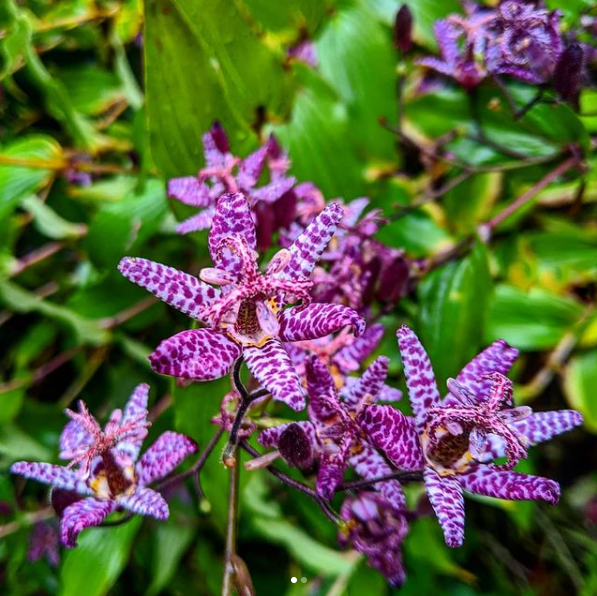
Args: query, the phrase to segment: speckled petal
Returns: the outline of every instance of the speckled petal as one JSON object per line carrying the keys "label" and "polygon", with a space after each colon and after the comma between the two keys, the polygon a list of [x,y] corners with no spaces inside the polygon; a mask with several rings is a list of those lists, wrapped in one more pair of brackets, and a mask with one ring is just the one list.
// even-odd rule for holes
{"label": "speckled petal", "polygon": [[583,423],[583,417],[581,413],[574,410],[558,410],[560,411],[542,412],[533,413],[530,417],[511,425],[520,434],[525,436],[528,440],[529,446],[546,441],[555,436],[579,426]]}
{"label": "speckled petal", "polygon": [[[129,423],[135,421],[141,424],[146,422],[148,413],[147,406],[148,402],[149,384],[142,383],[135,388],[125,407],[123,417],[119,426],[124,426]],[[144,438],[142,434],[138,434],[142,438],[132,439],[126,439],[118,443],[118,451],[126,453],[130,457],[133,462],[137,460]]]}
{"label": "speckled petal", "polygon": [[280,329],[279,335],[282,341],[290,342],[317,339],[338,331],[345,327],[350,326],[357,337],[365,331],[365,322],[356,311],[348,307],[337,304],[316,303],[303,307],[296,307],[285,310],[279,315]]}
{"label": "speckled petal", "polygon": [[67,423],[62,432],[60,438],[60,449],[59,458],[66,460],[70,460],[76,457],[81,451],[89,447],[93,442],[93,436],[76,420],[72,420]]}
{"label": "speckled petal", "polygon": [[198,448],[196,443],[191,439],[184,435],[174,432],[169,431],[162,433],[158,438],[147,450],[141,458],[136,467],[138,478],[138,482],[140,486],[145,486],[168,475],[171,472],[188,456],[196,452]]}
{"label": "speckled petal", "polygon": [[115,509],[116,505],[114,501],[104,501],[93,498],[87,498],[76,502],[66,508],[63,513],[60,525],[60,536],[62,544],[68,548],[75,548],[78,536],[84,529],[100,525],[109,514]]}
{"label": "speckled petal", "polygon": [[293,177],[276,180],[260,188],[253,190],[251,194],[254,202],[263,201],[266,203],[273,203],[282,197],[287,192],[291,190],[297,180]]}
{"label": "speckled petal", "polygon": [[306,369],[307,389],[309,397],[309,417],[316,427],[327,427],[329,420],[335,417],[337,412],[334,408],[334,404],[338,402],[336,391],[335,381],[328,368],[322,360],[316,356],[309,356],[306,361]]}
{"label": "speckled petal", "polygon": [[426,468],[424,474],[425,488],[430,501],[444,534],[446,544],[451,547],[460,547],[464,540],[464,522],[465,518],[464,501],[458,475],[440,477],[432,468]]}
{"label": "speckled petal", "polygon": [[132,282],[144,288],[163,301],[191,317],[197,320],[205,322],[202,316],[202,307],[208,305],[221,294],[218,289],[204,283],[194,276],[164,265],[146,259],[131,257],[124,257],[118,267],[122,275]]}
{"label": "speckled petal", "polygon": [[178,200],[185,204],[196,207],[204,207],[209,206],[210,198],[209,188],[204,184],[199,182],[197,176],[188,176],[186,177],[175,178],[168,181],[167,190],[168,197]]}
{"label": "speckled petal", "polygon": [[153,369],[158,373],[176,377],[193,379],[202,381],[217,379],[228,373],[233,363],[241,355],[241,349],[237,344],[222,334],[207,328],[181,332],[162,342],[149,357]]}
{"label": "speckled petal", "polygon": [[208,245],[211,257],[216,267],[237,275],[241,269],[243,263],[228,250],[219,249],[220,244],[225,238],[234,237],[241,237],[247,244],[250,249],[255,250],[256,246],[256,234],[254,221],[246,197],[241,193],[223,194],[218,200],[216,208],[208,238]]}
{"label": "speckled petal", "polygon": [[384,385],[387,374],[389,362],[388,358],[384,356],[380,356],[369,366],[358,380],[350,385],[348,389],[343,393],[345,406],[354,411],[366,396],[369,404],[374,404],[377,400],[377,396]]}
{"label": "speckled petal", "polygon": [[236,179],[239,186],[241,188],[249,189],[255,186],[263,170],[268,151],[268,146],[265,144],[242,160],[239,165]]}
{"label": "speckled petal", "polygon": [[352,442],[349,438],[345,438],[339,447],[338,451],[331,455],[324,456],[320,461],[320,467],[317,475],[316,488],[317,493],[323,498],[329,500],[332,498],[337,488],[343,479],[348,462],[349,450]]}
{"label": "speckled petal", "polygon": [[384,331],[384,326],[375,324],[368,327],[361,336],[356,338],[348,345],[343,347],[334,354],[333,361],[344,374],[358,370],[363,362],[376,348],[382,339]]}
{"label": "speckled petal", "polygon": [[[503,375],[507,374],[517,357],[519,353],[517,349],[511,347],[503,340],[497,340],[479,354],[464,367],[455,380],[462,385],[469,391],[480,399],[484,399],[488,396],[493,383],[490,378],[481,378],[493,372],[497,372]],[[447,402],[443,405],[450,405]]]}
{"label": "speckled petal", "polygon": [[397,332],[398,341],[406,379],[410,401],[418,427],[421,431],[425,425],[427,416],[427,410],[432,407],[437,407],[441,405],[441,398],[438,391],[431,363],[427,354],[414,332],[403,325]]}
{"label": "speckled petal", "polygon": [[[369,446],[363,444],[360,452],[350,457],[349,463],[362,478],[367,479],[374,479],[392,473],[393,471],[382,456]],[[396,480],[388,480],[375,484],[374,488],[380,492],[387,498],[394,508],[401,510],[406,509],[406,500],[400,483]]]}
{"label": "speckled petal", "polygon": [[400,469],[408,471],[420,470],[424,468],[425,462],[419,440],[419,436],[412,421],[399,411],[390,406],[384,405],[374,405],[368,407],[358,416],[357,421],[375,446],[383,452],[390,461]]}
{"label": "speckled petal", "polygon": [[11,472],[52,486],[53,487],[73,491],[83,495],[88,495],[93,494],[91,490],[75,470],[60,466],[42,462],[30,462],[23,461],[14,463],[11,467]]}
{"label": "speckled petal", "polygon": [[177,233],[182,234],[186,234],[200,230],[209,229],[212,223],[215,212],[215,207],[208,207],[203,209],[198,213],[185,220],[177,225],[176,228]]}
{"label": "speckled petal", "polygon": [[278,339],[274,338],[269,340],[261,347],[253,346],[243,348],[243,355],[248,368],[260,384],[271,392],[274,399],[285,403],[294,410],[302,410],[305,406],[305,399],[300,380],[286,352]]}
{"label": "speckled petal", "polygon": [[546,478],[509,471],[497,470],[487,466],[479,465],[474,471],[458,476],[463,489],[468,492],[491,497],[509,500],[542,500],[554,505],[558,502],[560,495],[560,489],[558,483]]}
{"label": "speckled petal", "polygon": [[145,487],[139,487],[130,495],[118,497],[118,505],[130,511],[141,515],[154,517],[160,520],[164,520],[168,518],[169,514],[169,509],[167,503],[160,493]]}
{"label": "speckled petal", "polygon": [[292,257],[284,270],[278,275],[292,279],[308,278],[320,257],[326,248],[344,214],[342,206],[338,203],[332,203],[325,208],[307,227],[293,243],[290,248]]}

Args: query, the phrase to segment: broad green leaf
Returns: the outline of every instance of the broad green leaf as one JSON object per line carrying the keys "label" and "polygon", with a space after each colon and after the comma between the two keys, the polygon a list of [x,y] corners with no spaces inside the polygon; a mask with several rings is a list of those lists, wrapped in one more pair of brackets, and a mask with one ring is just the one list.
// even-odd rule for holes
{"label": "broad green leaf", "polygon": [[288,80],[283,70],[283,55],[281,51],[275,52],[266,45],[235,2],[198,0],[149,0],[145,6],[145,71],[150,138],[153,158],[159,169],[168,177],[196,172],[202,164],[200,137],[217,118],[229,131],[240,131],[244,140],[251,136],[250,125],[257,120],[259,108],[281,116],[286,112],[289,96]]}
{"label": "broad green leaf", "polygon": [[0,151],[0,219],[9,214],[19,203],[24,197],[36,192],[51,181],[57,169],[63,165],[62,149],[54,139],[43,135],[32,135],[13,142],[2,147]]}
{"label": "broad green leaf", "polygon": [[35,438],[11,424],[0,427],[0,466],[5,468],[14,462],[20,460],[45,461],[51,461],[53,455],[53,451],[44,446]]}
{"label": "broad green leaf", "polygon": [[164,218],[167,208],[165,190],[163,181],[153,179],[148,181],[143,189],[138,193],[134,191],[122,197],[120,201],[104,205],[92,221],[85,243],[94,262],[105,268],[114,267],[126,253],[136,257],[136,253],[146,240],[156,232]]}
{"label": "broad green leaf", "polygon": [[2,67],[0,70],[0,80],[17,70],[22,64],[25,58],[25,49],[30,42],[32,31],[32,26],[29,20],[22,11],[18,11],[13,0],[8,0],[0,5],[0,23],[5,33],[0,38],[0,55],[2,58]]}
{"label": "broad green leaf", "polygon": [[297,40],[299,28],[306,27],[311,34],[319,27],[325,17],[326,11],[330,9],[336,0],[289,0],[285,2],[272,2],[268,0],[242,0],[242,4],[246,5],[251,14],[261,25],[270,30],[292,36],[291,42]]}
{"label": "broad green leaf", "polygon": [[592,432],[597,432],[597,350],[593,350],[574,356],[570,361],[564,371],[563,386],[567,402],[571,407],[580,411],[584,417],[584,427]]}
{"label": "broad green leaf", "polygon": [[22,200],[21,205],[25,210],[33,216],[33,223],[37,230],[48,238],[56,239],[75,238],[83,236],[87,231],[87,226],[83,224],[78,224],[67,221],[55,212],[52,208],[42,201],[35,195],[30,195]]}
{"label": "broad green leaf", "polygon": [[477,353],[483,338],[483,334],[492,287],[485,248],[479,243],[470,255],[457,262],[449,263],[430,274],[419,286],[420,311],[419,316],[419,328],[421,340],[431,359],[440,389],[445,387],[446,378],[456,375],[464,364]]}
{"label": "broad green leaf", "polygon": [[121,526],[105,528],[94,528],[83,531],[79,537],[77,547],[65,553],[60,573],[61,587],[60,592],[61,596],[102,596],[108,593],[124,569],[129,558],[134,538],[140,527],[142,519],[138,516]]}
{"label": "broad green leaf", "polygon": [[537,350],[553,348],[569,328],[581,319],[585,309],[581,304],[571,298],[557,296],[537,287],[527,292],[506,284],[496,286],[495,297],[490,306],[485,337],[487,342],[501,338],[521,350]]}

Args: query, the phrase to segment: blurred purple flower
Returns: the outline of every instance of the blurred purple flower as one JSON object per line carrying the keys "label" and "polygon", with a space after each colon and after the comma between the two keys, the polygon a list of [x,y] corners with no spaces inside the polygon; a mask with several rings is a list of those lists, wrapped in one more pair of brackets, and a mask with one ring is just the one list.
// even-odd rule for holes
{"label": "blurred purple flower", "polygon": [[288,49],[287,54],[288,57],[296,61],[302,62],[313,68],[318,67],[318,61],[316,48],[314,43],[308,39],[302,39]]}
{"label": "blurred purple flower", "polygon": [[172,432],[164,432],[139,460],[139,454],[143,440],[147,434],[147,404],[149,385],[141,384],[135,389],[123,411],[115,409],[103,430],[81,401],[79,413],[65,410],[71,420],[64,429],[60,438],[60,458],[71,460],[67,467],[47,463],[17,462],[11,468],[12,472],[50,485],[67,499],[61,507],[60,537],[63,544],[72,549],[76,544],[78,535],[85,528],[100,525],[111,512],[122,509],[163,520],[169,516],[168,505],[161,495],[147,486],[169,474],[185,458],[197,450],[196,444],[186,436]]}
{"label": "blurred purple flower", "polygon": [[51,567],[57,567],[60,561],[59,540],[59,534],[57,526],[50,522],[39,522],[35,524],[29,540],[29,545],[28,558],[31,562],[35,562],[45,556]]}
{"label": "blurred purple flower", "polygon": [[[533,413],[529,407],[513,407],[511,382],[505,377],[519,352],[501,340],[496,341],[464,367],[456,379],[448,381],[449,393],[443,401],[440,396],[428,356],[414,333],[405,326],[398,331],[398,339],[412,408],[415,416],[414,421],[393,408],[380,406],[369,406],[362,416],[374,444],[399,468],[405,470],[424,470],[425,488],[449,546],[459,547],[464,539],[464,506],[463,491],[507,500],[543,500],[555,505],[559,497],[559,485],[551,480],[510,471],[518,460],[526,455],[526,447],[545,441],[582,423],[582,415],[574,410]],[[507,456],[506,464],[497,466],[488,462]]]}
{"label": "blurred purple flower", "polygon": [[[256,232],[248,202],[241,193],[224,195],[219,199],[207,242],[216,268],[204,268],[200,274],[201,281],[193,276],[149,260],[126,257],[120,263],[119,270],[129,280],[145,288],[161,299],[209,327],[182,332],[162,342],[150,357],[151,365],[158,373],[197,380],[211,380],[227,374],[241,353],[254,378],[278,400],[297,410],[304,408],[305,404],[301,382],[282,343],[309,340],[325,336],[350,325],[357,336],[364,332],[365,322],[354,310],[340,305],[310,303],[311,273],[334,233],[344,213],[339,205],[331,204],[316,217],[288,249],[282,249],[272,258],[265,273],[261,273],[257,265]],[[287,304],[299,301],[300,305],[284,310]],[[204,282],[220,285],[220,290]]]}

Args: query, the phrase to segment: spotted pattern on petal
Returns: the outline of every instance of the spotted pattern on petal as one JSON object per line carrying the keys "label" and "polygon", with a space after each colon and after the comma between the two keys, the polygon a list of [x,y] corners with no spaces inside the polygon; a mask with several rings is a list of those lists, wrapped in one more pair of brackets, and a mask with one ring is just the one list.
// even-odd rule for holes
{"label": "spotted pattern on petal", "polygon": [[512,425],[515,430],[526,437],[532,445],[546,441],[555,436],[579,426],[583,423],[583,417],[581,413],[574,410],[559,410],[561,411],[543,412],[539,412],[533,413],[530,417]]}
{"label": "spotted pattern on petal", "polygon": [[258,382],[272,393],[274,399],[285,403],[294,410],[301,410],[306,406],[301,382],[286,352],[278,339],[270,339],[261,347],[253,346],[244,348],[243,353],[247,366]]}
{"label": "spotted pattern on petal", "polygon": [[210,380],[219,378],[228,373],[232,365],[241,353],[239,346],[222,334],[209,329],[196,329],[179,333],[162,342],[149,357],[152,368],[158,373],[176,377],[200,380]]}
{"label": "spotted pattern on petal", "polygon": [[141,487],[149,484],[166,476],[176,468],[185,458],[197,451],[197,445],[193,440],[186,436],[175,432],[167,431],[158,437],[158,438],[148,449],[141,458],[137,465],[138,482]]}
{"label": "spotted pattern on petal", "polygon": [[175,178],[168,181],[167,190],[168,197],[176,199],[185,204],[196,207],[205,207],[209,205],[210,199],[209,189],[205,185],[200,183],[197,176],[188,176],[186,177]]}
{"label": "spotted pattern on petal", "polygon": [[90,433],[76,420],[70,420],[63,430],[60,437],[60,451],[59,458],[66,460],[73,459],[80,451],[85,449],[91,445],[94,440]]}
{"label": "spotted pattern on petal", "polygon": [[192,232],[210,228],[215,212],[215,207],[206,207],[199,213],[190,217],[177,225],[176,228],[177,233],[182,234],[187,234]]}
{"label": "spotted pattern on petal", "polygon": [[383,325],[370,325],[361,336],[356,338],[348,345],[337,351],[332,360],[339,368],[345,374],[359,369],[362,363],[376,348],[383,337],[384,329]]}
{"label": "spotted pattern on petal", "polygon": [[83,495],[93,494],[91,490],[87,486],[81,479],[76,471],[62,466],[39,462],[28,462],[23,461],[14,463],[11,467],[11,472],[52,486],[53,487],[67,490],[71,490]]}
{"label": "spotted pattern on petal", "polygon": [[390,406],[384,405],[373,405],[364,409],[358,417],[357,421],[367,434],[373,444],[384,453],[389,460],[402,470],[420,470],[424,468],[425,462],[419,440],[419,436],[412,421],[399,411]]}
{"label": "spotted pattern on petal", "polygon": [[387,375],[389,359],[381,355],[370,365],[356,382],[352,383],[344,395],[344,403],[350,409],[355,409],[364,397],[368,395],[372,398],[372,403],[374,403],[379,393],[383,387]]}
{"label": "spotted pattern on petal", "polygon": [[118,504],[129,511],[142,515],[149,516],[162,520],[168,519],[169,511],[168,505],[160,493],[145,487],[138,487],[131,495],[123,496],[118,498]]}
{"label": "spotted pattern on petal", "polygon": [[288,342],[310,340],[324,337],[347,326],[351,326],[356,336],[361,335],[365,329],[365,322],[356,311],[343,305],[318,303],[302,307],[295,307],[283,311],[279,317],[280,327],[279,335],[282,340]]}
{"label": "spotted pattern on petal", "polygon": [[326,248],[344,214],[342,206],[337,203],[332,203],[325,208],[307,227],[293,243],[289,249],[292,256],[286,268],[279,275],[292,279],[296,279],[309,277],[319,259]]}
{"label": "spotted pattern on petal", "polygon": [[206,322],[202,317],[201,310],[219,296],[219,290],[202,282],[197,278],[173,268],[146,259],[131,257],[124,257],[118,267],[122,275],[132,282],[144,288],[163,301],[191,317],[200,321]]}
{"label": "spotted pattern on petal", "polygon": [[84,529],[100,525],[109,514],[115,509],[116,505],[113,501],[103,501],[93,498],[87,498],[76,502],[66,508],[63,513],[60,526],[60,536],[62,544],[68,548],[75,548],[78,536]]}
{"label": "spotted pattern on petal", "polygon": [[427,354],[414,332],[404,325],[397,332],[398,341],[411,404],[418,427],[422,430],[426,422],[427,410],[432,407],[440,406],[441,400],[437,387],[431,363]]}
{"label": "spotted pattern on petal", "polygon": [[432,468],[426,468],[424,472],[424,478],[426,491],[444,534],[446,544],[451,547],[460,547],[464,540],[464,523],[465,517],[464,500],[458,476],[448,476],[440,477]]}
{"label": "spotted pattern on petal", "polygon": [[458,476],[463,489],[468,492],[491,497],[509,500],[542,500],[554,505],[558,502],[560,495],[560,489],[558,483],[546,478],[509,471],[497,470],[487,466],[479,465],[472,472]]}
{"label": "spotted pattern on petal", "polygon": [[278,426],[266,429],[259,434],[257,438],[259,443],[264,446],[277,448],[280,437],[284,431],[292,424],[298,425],[306,433],[314,447],[317,446],[318,442],[316,437],[314,428],[311,422],[305,421],[300,421],[298,422],[285,423]]}

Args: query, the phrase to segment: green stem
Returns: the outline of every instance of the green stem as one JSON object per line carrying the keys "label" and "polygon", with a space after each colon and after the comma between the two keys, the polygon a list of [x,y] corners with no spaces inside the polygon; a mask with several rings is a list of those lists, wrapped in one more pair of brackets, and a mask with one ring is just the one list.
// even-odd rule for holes
{"label": "green stem", "polygon": [[226,532],[226,544],[223,581],[222,586],[222,596],[233,596],[235,581],[235,569],[233,560],[236,554],[237,535],[239,511],[239,488],[240,466],[240,459],[235,451],[234,456],[235,465],[229,468],[228,518]]}

